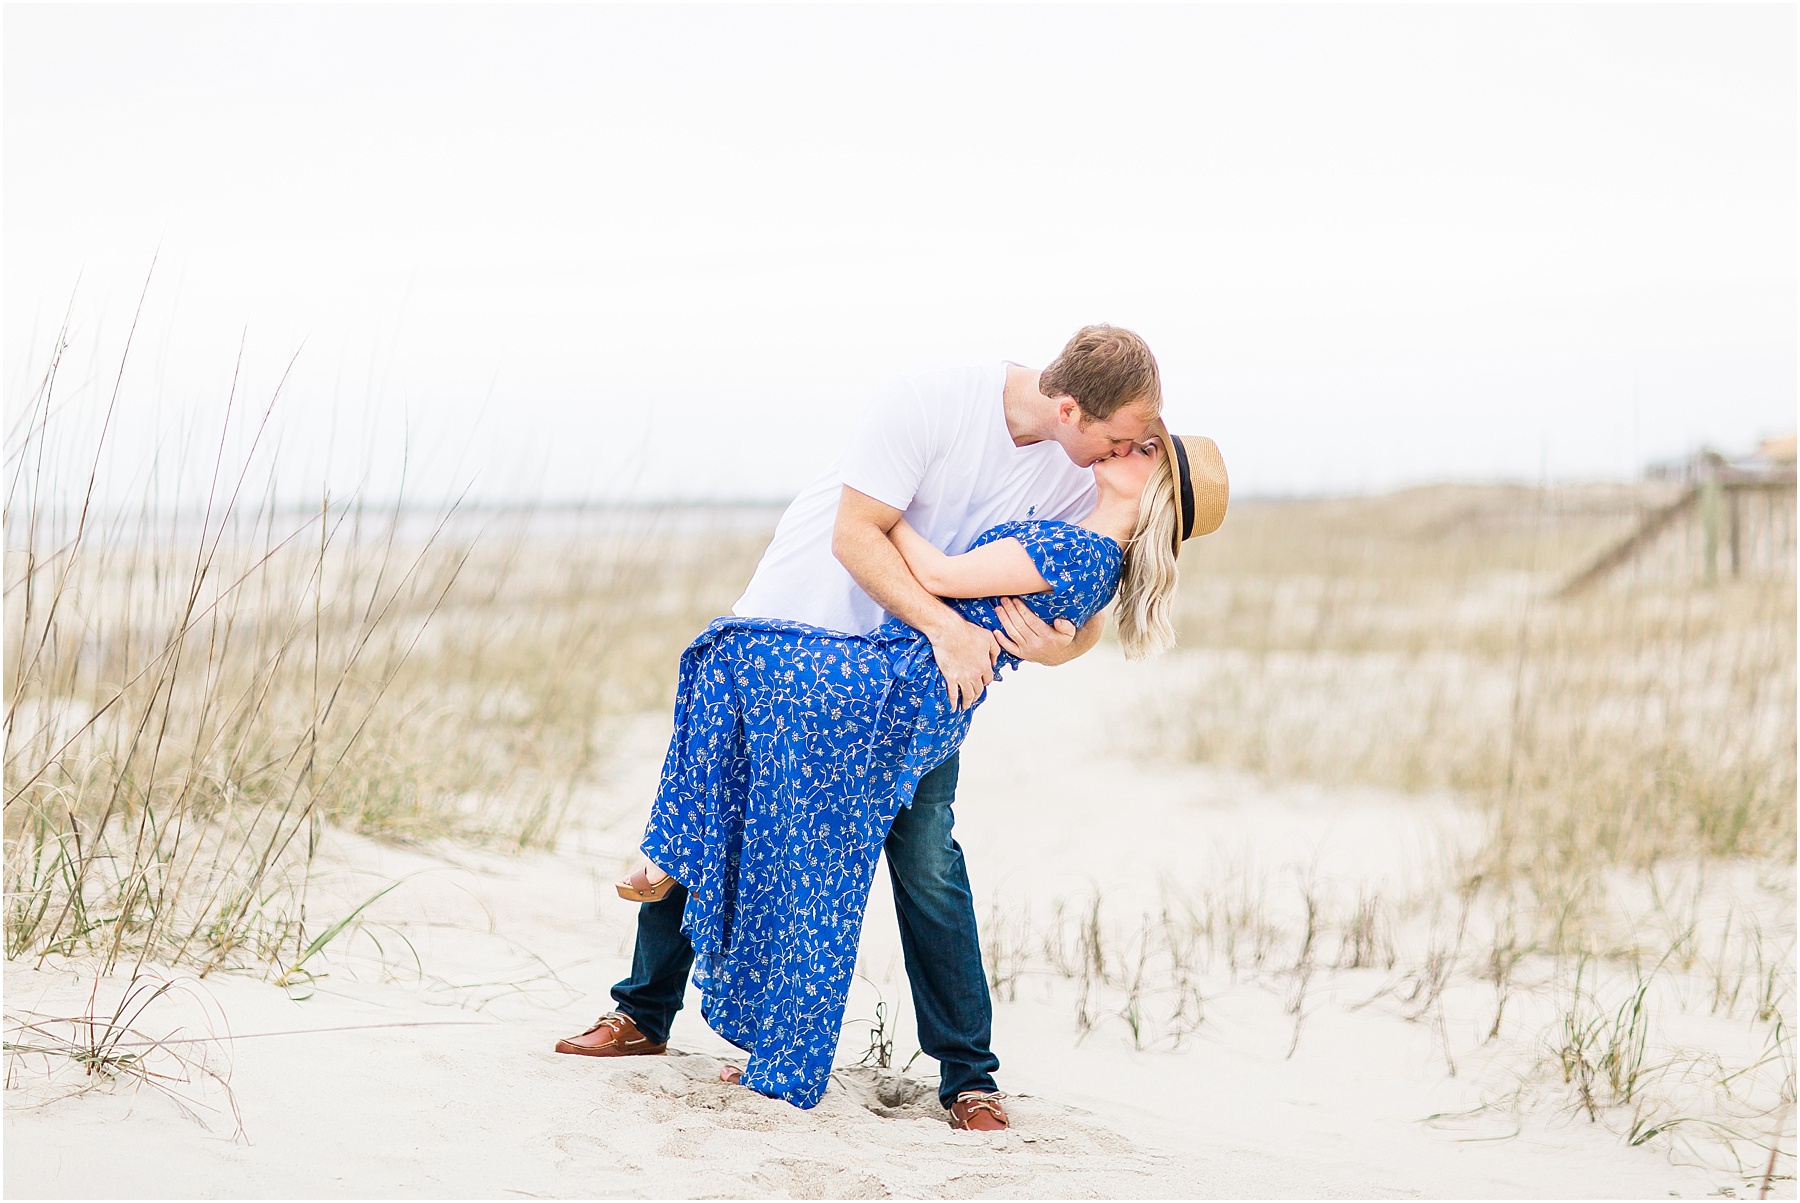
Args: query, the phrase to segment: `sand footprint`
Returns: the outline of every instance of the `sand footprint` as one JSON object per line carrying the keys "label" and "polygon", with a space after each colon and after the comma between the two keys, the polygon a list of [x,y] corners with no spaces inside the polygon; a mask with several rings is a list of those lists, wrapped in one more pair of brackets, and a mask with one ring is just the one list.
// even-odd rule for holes
{"label": "sand footprint", "polygon": [[955,1175],[932,1188],[929,1193],[935,1197],[951,1199],[966,1199],[1014,1194],[1016,1188],[1030,1181],[1032,1176],[1017,1174],[965,1173]]}
{"label": "sand footprint", "polygon": [[709,1124],[717,1128],[763,1132],[781,1127],[786,1114],[794,1110],[786,1104],[717,1080],[719,1062],[707,1057],[691,1056],[665,1060],[611,1076],[612,1083],[645,1096],[675,1113],[707,1113]]}
{"label": "sand footprint", "polygon": [[657,1149],[658,1157],[692,1160],[702,1159],[715,1150],[713,1137],[717,1130],[713,1125],[680,1128]]}
{"label": "sand footprint", "polygon": [[890,1197],[890,1191],[878,1177],[864,1170],[835,1166],[828,1163],[791,1158],[782,1158],[763,1163],[750,1179],[754,1185],[777,1196],[800,1199],[869,1199]]}
{"label": "sand footprint", "polygon": [[934,1084],[925,1080],[875,1068],[850,1068],[834,1073],[834,1081],[855,1104],[872,1114],[887,1119],[925,1119],[948,1124],[948,1116],[937,1100]]}
{"label": "sand footprint", "polygon": [[558,1133],[551,1137],[551,1142],[561,1155],[555,1162],[558,1171],[567,1171],[576,1167],[600,1164],[609,1165],[628,1172],[639,1172],[642,1168],[632,1157],[620,1155],[602,1139],[588,1132]]}

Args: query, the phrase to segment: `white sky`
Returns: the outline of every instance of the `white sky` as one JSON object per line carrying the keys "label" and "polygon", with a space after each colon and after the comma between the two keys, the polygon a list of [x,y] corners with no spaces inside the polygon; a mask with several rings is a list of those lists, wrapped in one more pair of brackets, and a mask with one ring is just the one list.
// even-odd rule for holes
{"label": "white sky", "polygon": [[217,420],[245,336],[244,396],[263,400],[297,349],[281,420],[283,481],[315,496],[320,473],[391,493],[404,449],[412,488],[440,494],[471,478],[480,497],[784,497],[829,462],[869,389],[906,366],[950,357],[1008,357],[1041,366],[1079,324],[1111,320],[1144,333],[1161,361],[1172,424],[1218,438],[1240,492],[1318,492],[1451,478],[1619,476],[1706,440],[1736,450],[1795,424],[1795,12],[1792,6],[1696,7],[714,7],[8,6],[5,13],[5,345],[8,413],[16,416],[72,295],[77,349],[70,414],[98,411],[151,255],[161,254],[120,407],[115,483]]}

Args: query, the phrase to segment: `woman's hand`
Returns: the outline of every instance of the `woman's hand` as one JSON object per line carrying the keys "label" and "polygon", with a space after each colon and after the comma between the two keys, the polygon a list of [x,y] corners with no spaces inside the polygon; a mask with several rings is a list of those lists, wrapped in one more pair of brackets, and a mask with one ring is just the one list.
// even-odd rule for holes
{"label": "woman's hand", "polygon": [[1054,625],[1048,625],[1016,597],[1002,597],[994,608],[1005,632],[996,638],[1004,650],[1021,660],[1042,664],[1055,665],[1065,662],[1064,652],[1073,645],[1078,629],[1066,619],[1058,619]]}
{"label": "woman's hand", "polygon": [[1068,619],[1059,619],[1052,625],[1047,625],[1017,597],[1006,597],[999,600],[996,611],[1005,632],[995,637],[1003,649],[1023,661],[1052,667],[1067,663],[1088,651],[1098,639],[1105,625],[1105,611],[1095,615],[1078,630]]}

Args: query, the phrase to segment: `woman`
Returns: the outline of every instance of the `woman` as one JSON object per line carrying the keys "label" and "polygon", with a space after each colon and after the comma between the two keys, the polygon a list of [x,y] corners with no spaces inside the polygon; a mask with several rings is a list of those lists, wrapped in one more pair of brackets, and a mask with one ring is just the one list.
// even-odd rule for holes
{"label": "woman", "polygon": [[[784,620],[720,618],[684,652],[670,749],[642,848],[652,865],[690,891],[682,924],[696,951],[695,975],[708,1025],[751,1055],[741,1083],[801,1107],[814,1106],[824,1091],[838,1039],[870,882],[889,827],[921,777],[960,747],[973,711],[954,708],[925,636],[892,618],[869,636],[850,636]],[[1125,455],[1095,466],[1098,506],[1083,523],[1010,521],[985,532],[964,555],[946,556],[901,522],[890,536],[916,577],[973,622],[998,632],[997,597],[1019,595],[1047,624],[1062,617],[1079,626],[1119,594],[1118,632],[1127,657],[1142,658],[1173,642],[1169,614],[1181,540],[1217,528],[1225,506],[1223,465],[1211,440],[1159,435]],[[638,901],[662,896],[670,883],[641,870],[619,892]],[[1196,468],[1207,513],[1196,530]]]}

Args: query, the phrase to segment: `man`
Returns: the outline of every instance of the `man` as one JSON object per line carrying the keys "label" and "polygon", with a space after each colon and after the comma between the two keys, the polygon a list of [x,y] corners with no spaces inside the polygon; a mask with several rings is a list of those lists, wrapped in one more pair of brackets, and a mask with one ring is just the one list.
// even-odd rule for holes
{"label": "man", "polygon": [[[915,374],[891,383],[837,467],[803,492],[785,512],[747,590],[732,609],[739,616],[789,619],[837,631],[868,634],[890,613],[927,635],[954,705],[972,706],[989,684],[1001,649],[1034,663],[1059,666],[1090,649],[1102,633],[1103,614],[1077,630],[1066,622],[1048,628],[1016,598],[1001,602],[1002,635],[969,623],[916,582],[886,534],[901,518],[950,555],[964,552],[979,533],[1002,521],[1032,518],[1080,521],[1096,503],[1091,465],[1127,451],[1148,432],[1160,413],[1160,382],[1154,358],[1138,335],[1102,324],[1081,329],[1042,372],[1006,362],[966,365]],[[922,1050],[940,1063],[940,1096],[956,1127],[996,1131],[1008,1123],[993,1074],[1000,1064],[990,1048],[992,1011],[964,858],[951,830],[959,759],[954,756],[920,780],[911,806],[900,811],[884,844]],[[631,974],[611,990],[619,1009],[555,1047],[560,1052],[594,1056],[662,1054],[685,991],[695,953],[680,928],[687,891],[675,883],[660,900],[642,904]]]}

